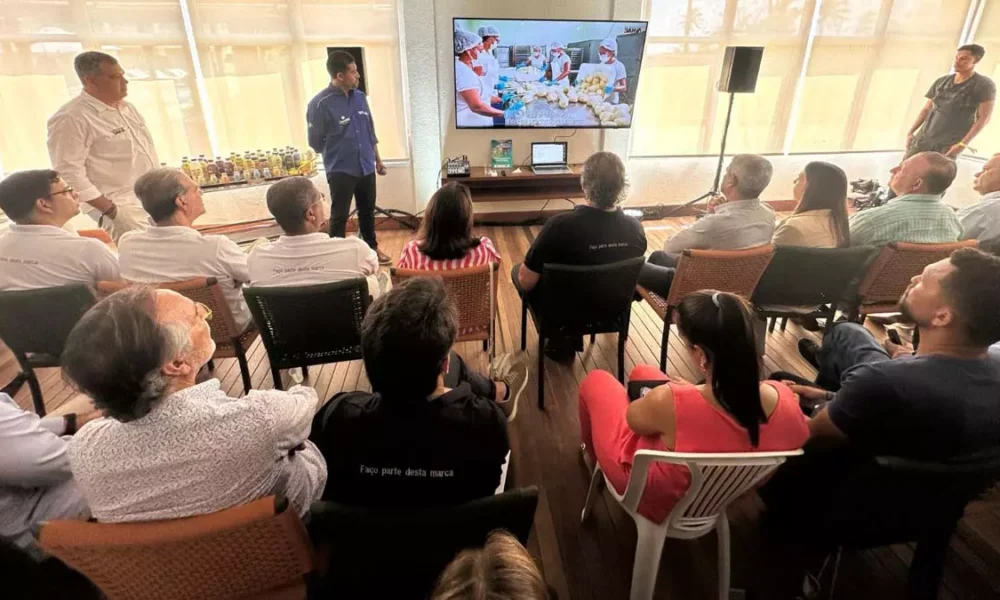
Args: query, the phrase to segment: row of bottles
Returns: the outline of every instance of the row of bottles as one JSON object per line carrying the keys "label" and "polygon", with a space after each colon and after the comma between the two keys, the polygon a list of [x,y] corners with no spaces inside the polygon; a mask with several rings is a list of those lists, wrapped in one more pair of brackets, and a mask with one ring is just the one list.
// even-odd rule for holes
{"label": "row of bottles", "polygon": [[303,153],[292,146],[281,149],[275,148],[269,151],[246,152],[242,155],[234,152],[228,158],[216,157],[214,161],[202,154],[195,158],[183,157],[180,169],[200,186],[236,183],[257,183],[276,178],[300,175],[312,175],[315,171],[316,154],[310,149]]}

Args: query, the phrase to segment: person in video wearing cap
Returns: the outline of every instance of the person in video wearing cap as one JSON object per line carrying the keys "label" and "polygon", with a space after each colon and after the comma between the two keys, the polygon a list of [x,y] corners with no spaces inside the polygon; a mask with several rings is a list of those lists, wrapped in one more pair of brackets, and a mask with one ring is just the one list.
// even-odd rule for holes
{"label": "person in video wearing cap", "polygon": [[484,71],[483,77],[489,88],[494,90],[499,81],[499,76],[500,67],[499,62],[493,53],[493,49],[499,43],[500,37],[499,31],[493,26],[479,27],[478,34],[482,40],[483,51],[481,51],[478,57],[478,63],[482,66]]}
{"label": "person in video wearing cap", "polygon": [[599,50],[599,56],[601,64],[610,65],[614,70],[614,76],[613,81],[605,90],[605,94],[609,96],[609,102],[613,104],[620,104],[620,92],[625,92],[627,89],[627,76],[625,66],[616,58],[618,47],[616,39],[612,38],[608,38],[601,42]]}
{"label": "person in video wearing cap", "polygon": [[569,57],[564,51],[563,46],[560,42],[556,41],[550,45],[551,59],[551,80],[561,87],[568,88],[570,83],[569,79],[571,62]]}
{"label": "person in video wearing cap", "polygon": [[495,90],[487,85],[485,78],[476,73],[477,59],[484,54],[482,40],[478,34],[456,28],[454,35],[456,97],[456,119],[459,127],[493,127],[495,117],[504,117],[504,111],[492,107],[490,103],[501,101],[495,94]]}

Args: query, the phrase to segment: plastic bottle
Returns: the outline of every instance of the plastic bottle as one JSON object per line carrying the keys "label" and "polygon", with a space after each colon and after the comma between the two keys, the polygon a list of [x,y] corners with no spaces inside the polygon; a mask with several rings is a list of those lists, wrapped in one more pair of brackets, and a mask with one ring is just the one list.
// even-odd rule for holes
{"label": "plastic bottle", "polygon": [[293,155],[293,162],[296,169],[301,169],[302,163],[302,156],[298,149],[295,149]]}
{"label": "plastic bottle", "polygon": [[269,167],[265,167],[262,172],[262,175],[265,180],[273,178],[272,177],[272,173]]}
{"label": "plastic bottle", "polygon": [[235,171],[235,166],[231,156],[230,159],[224,160],[224,171],[227,176],[231,178]]}
{"label": "plastic bottle", "polygon": [[191,168],[189,158],[185,156],[186,157],[182,157],[181,169],[188,177],[193,179],[193,172]]}

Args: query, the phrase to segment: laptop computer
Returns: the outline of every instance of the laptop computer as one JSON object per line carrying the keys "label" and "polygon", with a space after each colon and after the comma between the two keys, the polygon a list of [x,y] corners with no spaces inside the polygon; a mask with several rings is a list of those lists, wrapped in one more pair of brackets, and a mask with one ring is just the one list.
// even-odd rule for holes
{"label": "laptop computer", "polygon": [[531,165],[532,171],[536,174],[543,174],[547,175],[556,174],[569,174],[573,172],[567,167],[568,150],[568,146],[567,142],[549,142],[537,143],[532,143],[531,154]]}

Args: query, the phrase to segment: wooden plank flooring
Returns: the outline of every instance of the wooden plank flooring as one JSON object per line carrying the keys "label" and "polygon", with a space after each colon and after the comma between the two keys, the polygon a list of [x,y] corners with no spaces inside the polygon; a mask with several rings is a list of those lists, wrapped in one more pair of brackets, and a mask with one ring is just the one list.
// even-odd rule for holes
{"label": "wooden plank flooring", "polygon": [[[579,519],[589,479],[580,459],[577,385],[591,369],[615,371],[617,346],[614,334],[605,334],[588,344],[571,364],[545,363],[545,412],[537,410],[534,366],[516,421],[509,426],[512,449],[511,483],[516,486],[537,485],[542,491],[529,548],[561,600],[576,599],[614,600],[628,597],[636,533],[631,520],[606,493],[598,501],[590,521],[582,526]],[[752,496],[733,506],[730,512],[732,535],[732,586],[747,589],[752,599],[792,599],[800,594],[799,553],[772,540],[759,527],[760,506]],[[941,597],[949,599],[1000,598],[1000,497],[994,495],[971,506],[951,544]],[[837,587],[837,598],[879,599],[904,598],[906,573],[913,549],[906,544],[843,555]],[[656,598],[691,599],[714,597],[716,582],[716,540],[712,535],[694,541],[667,540],[658,581]],[[520,301],[508,275],[513,264],[520,262],[539,227],[482,227],[479,232],[492,238],[503,257],[499,289],[497,351],[517,351],[520,343]],[[626,372],[639,363],[658,363],[662,323],[646,304],[634,304],[625,360]],[[767,335],[766,371],[788,370],[811,378],[815,371],[799,356],[795,344],[801,336],[818,337],[791,324],[786,331]],[[371,389],[360,361],[311,367],[308,380],[325,399],[342,390]],[[43,369],[39,375],[48,408],[54,410],[74,396],[57,369]],[[259,342],[250,350],[249,361],[254,388],[273,388],[267,356]],[[696,373],[676,334],[671,336],[668,372],[693,380]],[[690,218],[679,218],[645,223],[651,252],[657,248]],[[216,375],[231,395],[243,393],[236,359],[216,360]],[[411,234],[407,231],[392,230],[379,232],[380,249],[396,257]],[[475,368],[485,373],[489,362],[479,343],[459,343],[458,352]],[[17,374],[17,365],[8,351],[0,347],[0,385]],[[531,366],[537,358],[537,333],[529,321],[527,351]],[[31,409],[30,396],[26,387],[15,396],[20,406]]]}

